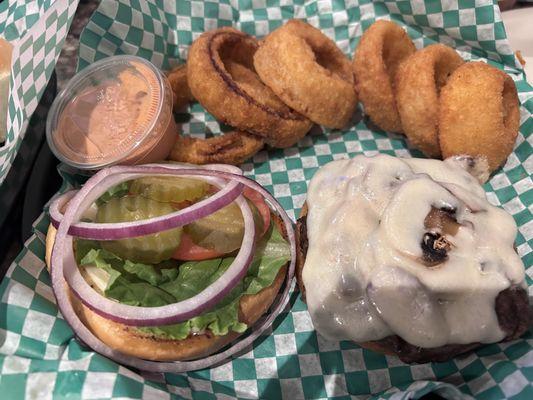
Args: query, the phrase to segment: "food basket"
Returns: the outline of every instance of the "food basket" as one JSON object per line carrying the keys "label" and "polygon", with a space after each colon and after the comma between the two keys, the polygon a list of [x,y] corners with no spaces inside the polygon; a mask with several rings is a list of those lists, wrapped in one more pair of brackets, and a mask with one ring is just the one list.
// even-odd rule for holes
{"label": "food basket", "polygon": [[[0,320],[0,390],[14,398],[61,398],[206,399],[255,398],[268,399],[337,398],[415,398],[433,392],[445,398],[533,399],[533,353],[531,332],[516,341],[484,346],[473,352],[444,363],[405,365],[396,357],[380,355],[349,342],[329,342],[314,331],[308,312],[297,291],[292,292],[289,304],[273,325],[246,353],[218,367],[180,374],[156,375],[123,367],[93,352],[79,343],[55,307],[49,276],[44,264],[44,239],[49,221],[45,212],[35,223],[35,233],[11,267],[0,287],[2,298]],[[495,3],[486,0],[408,1],[325,0],[317,1],[165,1],[103,0],[81,36],[79,70],[101,58],[116,54],[134,54],[148,59],[165,70],[185,61],[190,43],[204,31],[221,26],[232,25],[250,34],[262,37],[291,18],[305,19],[335,41],[344,53],[351,57],[363,31],[377,19],[391,19],[405,27],[418,48],[437,42],[453,46],[466,59],[482,59],[506,71],[515,80],[521,103],[520,132],[513,152],[504,167],[495,173],[485,187],[489,200],[512,214],[519,227],[516,247],[527,268],[527,285],[532,286],[533,239],[531,209],[533,200],[531,173],[533,169],[531,145],[533,130],[533,88],[527,83],[522,69],[507,41],[499,10]],[[380,131],[363,119],[359,109],[349,129],[343,131],[315,129],[295,146],[281,150],[263,150],[242,166],[246,174],[270,190],[294,219],[306,197],[307,184],[319,166],[331,161],[360,154],[370,155],[384,153],[404,157],[422,155],[409,146],[404,137]],[[184,134],[217,134],[221,126],[196,103],[187,114],[176,115]],[[64,191],[82,179],[63,165]]]}
{"label": "food basket", "polygon": [[[12,241],[19,242],[20,231],[28,238],[32,220],[21,228],[19,221],[29,214],[33,220],[40,212],[31,212],[36,207],[41,208],[43,203],[39,200],[49,192],[45,191],[40,195],[33,195],[25,210],[22,210],[24,201],[24,192],[39,154],[46,154],[44,120],[56,92],[56,80],[53,74],[55,65],[60,52],[78,1],[61,1],[54,3],[38,1],[6,1],[0,3],[0,39],[4,44],[0,46],[0,64],[5,63],[7,69],[1,73],[9,80],[3,83],[0,92],[0,113],[7,113],[0,116],[0,192],[0,236],[6,250],[6,254],[0,254],[0,264],[4,264],[5,257]],[[2,267],[0,277],[6,272]]]}
{"label": "food basket", "polygon": [[78,0],[62,0],[54,2],[38,0],[29,1],[17,0],[0,2],[0,36],[13,46],[9,91],[7,127],[6,139],[0,146],[0,188],[10,169],[25,136],[29,122],[52,75],[58,57],[78,3]]}

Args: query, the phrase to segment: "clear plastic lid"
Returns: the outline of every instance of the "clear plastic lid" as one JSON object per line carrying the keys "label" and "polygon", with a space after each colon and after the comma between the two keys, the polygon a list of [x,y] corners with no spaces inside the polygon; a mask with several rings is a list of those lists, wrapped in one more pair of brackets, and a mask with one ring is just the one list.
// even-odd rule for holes
{"label": "clear plastic lid", "polygon": [[146,146],[148,152],[153,144],[153,131],[162,109],[164,90],[163,78],[159,70],[148,61],[138,57],[122,55],[107,58],[92,64],[73,77],[65,88],[56,98],[49,112],[46,129],[48,143],[51,149],[60,160],[80,169],[96,169],[118,163]]}

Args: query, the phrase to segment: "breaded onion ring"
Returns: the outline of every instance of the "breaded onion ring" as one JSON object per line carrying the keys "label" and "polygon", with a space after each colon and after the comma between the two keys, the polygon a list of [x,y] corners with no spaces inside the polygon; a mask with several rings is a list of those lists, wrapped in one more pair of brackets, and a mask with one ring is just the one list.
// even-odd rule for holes
{"label": "breaded onion ring", "polygon": [[261,44],[254,57],[255,68],[262,81],[267,85],[287,104],[314,122],[330,128],[343,128],[349,121],[357,104],[357,96],[354,86],[354,80],[349,61],[335,43],[317,29],[300,20],[292,20],[268,35]]}
{"label": "breaded onion ring", "polygon": [[399,66],[395,78],[396,102],[401,120],[401,124],[407,137],[412,144],[423,152],[426,156],[436,158],[440,157],[440,148],[438,138],[438,116],[440,91],[449,77],[464,61],[452,48],[441,44],[435,44],[420,50],[411,55]]}
{"label": "breaded onion ring", "polygon": [[264,145],[264,141],[259,137],[240,131],[232,131],[222,135],[204,139],[180,136],[178,137],[170,155],[171,160],[195,164],[223,163],[237,165],[242,163],[260,150]]}
{"label": "breaded onion ring", "polygon": [[[169,157],[173,161],[184,162],[203,165],[211,163],[240,164],[258,152],[264,146],[264,142],[262,138],[247,133],[242,131],[232,131],[218,136],[205,139],[182,136],[178,135],[176,141]],[[174,109],[180,109],[189,102],[195,100],[189,88],[187,78],[185,65],[181,65],[167,75],[171,81],[171,85],[174,97]]]}
{"label": "breaded onion ring", "polygon": [[312,123],[305,117],[292,110],[279,99],[275,95],[269,88],[262,83],[255,72],[253,64],[253,56],[259,46],[256,39],[233,28],[225,27],[203,33],[191,46],[187,63],[187,74],[189,86],[194,97],[212,114],[221,121],[238,129],[264,137],[266,142],[275,147],[288,147],[294,144],[310,130]]}
{"label": "breaded onion ring", "polygon": [[194,99],[187,83],[187,71],[186,64],[183,64],[170,71],[167,75],[169,81],[173,92],[173,106],[176,111],[182,108]]}
{"label": "breaded onion ring", "polygon": [[439,138],[442,154],[444,158],[459,154],[466,154],[474,156],[486,156],[488,161],[491,172],[495,170],[506,161],[513,148],[518,133],[520,116],[518,99],[516,86],[510,76],[494,67],[482,62],[469,62],[457,68],[441,91],[440,100],[439,125]]}
{"label": "breaded onion ring", "polygon": [[353,63],[357,91],[366,113],[375,124],[385,131],[394,132],[402,132],[402,127],[396,103],[393,85],[396,72],[401,62],[414,53],[416,49],[412,41],[404,30],[395,23],[384,20],[379,20],[370,26],[364,33],[355,51]]}

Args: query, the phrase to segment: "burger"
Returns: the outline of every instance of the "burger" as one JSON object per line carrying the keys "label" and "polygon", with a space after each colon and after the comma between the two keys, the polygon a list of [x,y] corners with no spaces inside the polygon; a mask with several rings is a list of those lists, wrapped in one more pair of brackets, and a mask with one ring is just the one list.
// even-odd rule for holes
{"label": "burger", "polygon": [[[144,360],[163,361],[197,360],[213,354],[239,337],[268,312],[286,282],[291,279],[290,271],[292,226],[281,206],[256,183],[235,173],[235,167],[215,166],[165,165],[126,167],[112,167],[93,176],[79,192],[68,192],[54,201],[50,207],[51,221],[46,240],[46,262],[51,269],[55,292],[61,310],[77,335],[98,352],[99,342],[103,343],[106,355],[120,354]],[[54,268],[62,268],[64,272],[54,278]],[[76,218],[65,221],[74,213]],[[286,297],[288,286],[281,294]],[[66,300],[61,308],[64,291]]]}
{"label": "burger", "polygon": [[487,202],[483,188],[471,172],[486,178],[483,160],[464,156],[446,160],[404,159],[383,155],[367,157],[361,155],[352,159],[334,161],[320,168],[310,182],[306,202],[297,223],[297,281],[310,313],[313,324],[318,333],[330,340],[351,340],[366,348],[385,354],[396,355],[406,363],[441,362],[484,344],[516,339],[527,330],[530,317],[524,266],[514,247],[517,228],[513,219],[507,212]]}

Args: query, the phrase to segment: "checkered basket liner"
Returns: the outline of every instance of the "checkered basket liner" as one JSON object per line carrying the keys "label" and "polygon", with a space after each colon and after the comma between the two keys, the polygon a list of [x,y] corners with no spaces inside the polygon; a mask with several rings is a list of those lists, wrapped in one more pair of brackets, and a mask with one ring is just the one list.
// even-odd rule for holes
{"label": "checkered basket liner", "polygon": [[[407,366],[395,357],[380,355],[349,342],[328,342],[315,332],[305,305],[296,292],[292,293],[290,303],[274,324],[245,354],[218,367],[184,374],[146,375],[118,365],[80,345],[55,307],[48,274],[43,262],[48,219],[44,213],[35,223],[35,234],[26,244],[0,285],[0,392],[10,399],[35,398],[222,399],[245,398],[277,399],[326,398],[346,399],[373,398],[417,398],[430,392],[452,399],[475,397],[483,399],[533,399],[533,336],[530,331],[521,339],[507,343],[486,345],[472,353],[446,362]],[[514,150],[503,169],[499,170],[485,186],[489,200],[512,214],[520,229],[515,245],[527,268],[527,284],[532,295],[533,263],[532,181],[533,93],[506,39],[499,11],[493,3],[482,0],[408,1],[313,1],[243,0],[208,2],[109,1],[103,0],[81,37],[80,68],[108,55],[125,53],[143,56],[165,69],[185,60],[190,43],[204,31],[224,25],[232,25],[254,35],[263,36],[290,18],[304,18],[333,39],[346,54],[351,56],[363,31],[377,18],[391,18],[406,28],[418,47],[438,41],[456,47],[466,59],[484,59],[508,72],[516,82],[522,106],[520,133]],[[272,192],[294,219],[304,201],[308,183],[318,167],[330,161],[362,154],[385,153],[405,157],[422,155],[410,147],[402,136],[386,134],[368,126],[359,111],[354,118],[352,129],[343,132],[319,128],[289,149],[262,151],[242,166],[246,173]],[[199,105],[193,105],[189,114],[176,115],[185,134],[215,134],[222,129]],[[62,190],[83,180],[63,165],[60,170],[65,182]]]}
{"label": "checkered basket liner", "polygon": [[6,142],[0,146],[0,191],[2,183],[9,171],[24,137],[30,118],[35,110],[53,71],[79,0],[13,0],[0,2],[0,35],[13,45]]}

